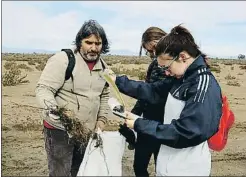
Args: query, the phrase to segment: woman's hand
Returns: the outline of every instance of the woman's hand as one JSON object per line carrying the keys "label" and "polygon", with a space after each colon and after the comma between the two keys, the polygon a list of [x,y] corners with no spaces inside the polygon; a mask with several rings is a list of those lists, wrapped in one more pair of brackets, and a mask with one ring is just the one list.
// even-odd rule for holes
{"label": "woman's hand", "polygon": [[136,118],[135,120],[135,115],[130,112],[126,111],[126,117],[125,122],[127,126],[128,127],[132,129],[134,129],[134,125]]}

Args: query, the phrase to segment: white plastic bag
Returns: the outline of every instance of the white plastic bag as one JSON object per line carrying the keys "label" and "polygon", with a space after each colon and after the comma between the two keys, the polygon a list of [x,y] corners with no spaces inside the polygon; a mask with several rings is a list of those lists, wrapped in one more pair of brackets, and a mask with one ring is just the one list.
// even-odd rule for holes
{"label": "white plastic bag", "polygon": [[98,147],[95,147],[96,141],[91,139],[90,140],[86,149],[85,153],[84,158],[80,166],[77,176],[122,176],[122,158],[124,153],[125,145],[125,138],[117,131],[105,131],[99,133],[102,139],[103,145]]}

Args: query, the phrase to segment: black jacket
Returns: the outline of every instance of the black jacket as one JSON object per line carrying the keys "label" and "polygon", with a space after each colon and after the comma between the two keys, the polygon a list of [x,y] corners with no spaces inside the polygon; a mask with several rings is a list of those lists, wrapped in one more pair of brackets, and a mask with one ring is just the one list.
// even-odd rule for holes
{"label": "black jacket", "polygon": [[[163,123],[164,113],[164,109],[167,97],[168,94],[167,94],[163,96],[162,100],[155,104],[152,104],[140,99],[137,101],[131,112],[135,114],[141,116],[143,113],[143,117],[144,117],[151,120],[155,120],[159,122]],[[163,71],[159,68],[158,69],[158,64],[156,59],[152,61],[148,68],[146,77],[145,82],[150,83],[151,83],[162,80],[166,78]]]}

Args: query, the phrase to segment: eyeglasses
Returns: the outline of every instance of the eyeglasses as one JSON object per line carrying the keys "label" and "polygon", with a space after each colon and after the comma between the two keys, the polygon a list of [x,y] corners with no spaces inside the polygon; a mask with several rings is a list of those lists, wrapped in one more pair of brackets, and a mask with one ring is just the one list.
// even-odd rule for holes
{"label": "eyeglasses", "polygon": [[158,67],[162,69],[163,71],[167,71],[170,67],[173,62],[179,58],[179,55],[177,55],[177,56],[173,58],[167,66],[163,65],[165,66],[160,66],[158,63]]}

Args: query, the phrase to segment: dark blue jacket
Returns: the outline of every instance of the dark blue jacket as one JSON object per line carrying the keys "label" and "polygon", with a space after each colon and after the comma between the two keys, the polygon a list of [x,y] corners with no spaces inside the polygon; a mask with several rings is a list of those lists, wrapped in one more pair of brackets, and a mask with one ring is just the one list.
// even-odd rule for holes
{"label": "dark blue jacket", "polygon": [[[185,104],[178,119],[174,119],[168,124],[162,124],[158,122],[146,119],[138,119],[135,121],[134,128],[135,131],[147,134],[158,139],[161,143],[174,148],[183,148],[195,146],[207,140],[218,131],[219,122],[222,114],[222,100],[220,87],[212,73],[207,67],[202,57],[200,56],[189,66],[182,79],[164,80],[150,84],[139,81],[130,80],[125,76],[117,77],[116,84],[121,92],[137,99],[141,99],[149,102],[153,104],[159,102],[166,93],[172,87],[169,93],[168,99],[172,97],[178,100],[185,102]],[[175,105],[173,105],[174,111],[175,109]]]}

